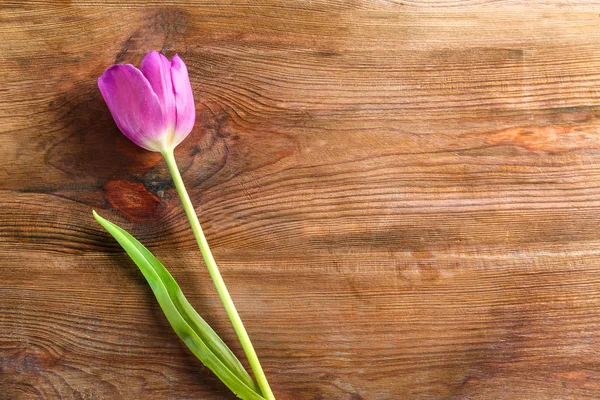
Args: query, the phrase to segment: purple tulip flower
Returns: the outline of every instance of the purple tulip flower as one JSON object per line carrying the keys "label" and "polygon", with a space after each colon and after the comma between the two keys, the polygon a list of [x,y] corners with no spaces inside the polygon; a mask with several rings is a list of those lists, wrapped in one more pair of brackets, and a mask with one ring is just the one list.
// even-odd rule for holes
{"label": "purple tulip flower", "polygon": [[139,70],[131,64],[119,64],[109,67],[98,80],[98,86],[118,127],[132,142],[148,150],[157,152],[172,151],[192,130],[195,120],[195,106],[187,69],[181,58],[176,54],[170,62],[164,55],[157,52],[149,52],[143,59]]}
{"label": "purple tulip flower", "polygon": [[[144,273],[172,326],[196,356],[206,365],[241,399],[276,400],[274,396],[248,334],[226,287],[210,249],[176,163],[173,150],[191,131],[195,122],[195,107],[187,67],[176,54],[171,61],[157,52],[150,52],[143,58],[139,70],[130,64],[110,66],[98,80],[98,86],[118,127],[132,142],[148,150],[162,153],[170,173],[206,265],[252,370],[256,380],[252,379],[238,360],[205,322],[198,323],[201,318],[197,315],[192,328],[175,304],[164,298],[164,286],[153,286],[152,280],[165,278],[152,275],[158,273],[151,253],[120,228],[94,213],[96,220],[112,234]],[[203,342],[205,337],[210,338],[212,345],[218,350],[216,354]],[[175,296],[183,296],[174,280],[170,287],[174,290]],[[172,279],[158,260],[154,260],[166,274]],[[168,291],[167,298],[173,294]],[[185,313],[190,313],[189,309],[185,309]]]}

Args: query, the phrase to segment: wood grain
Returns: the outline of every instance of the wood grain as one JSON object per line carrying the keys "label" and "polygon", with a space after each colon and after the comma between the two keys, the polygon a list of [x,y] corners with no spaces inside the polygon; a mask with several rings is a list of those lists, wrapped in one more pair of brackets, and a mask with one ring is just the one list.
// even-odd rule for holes
{"label": "wood grain", "polygon": [[92,208],[131,231],[167,264],[192,302],[233,348],[242,355],[203,265],[161,156],[138,149],[118,132],[95,84],[104,69],[115,62],[137,64],[148,50],[159,50],[169,56],[179,53],[188,65],[199,117],[192,135],[175,151],[190,193],[222,271],[279,399],[600,399],[600,3],[592,1],[444,0],[279,2],[275,1],[5,1],[0,6],[0,399],[233,399],[221,383],[187,351],[168,326],[140,273],[114,241],[92,220]]}

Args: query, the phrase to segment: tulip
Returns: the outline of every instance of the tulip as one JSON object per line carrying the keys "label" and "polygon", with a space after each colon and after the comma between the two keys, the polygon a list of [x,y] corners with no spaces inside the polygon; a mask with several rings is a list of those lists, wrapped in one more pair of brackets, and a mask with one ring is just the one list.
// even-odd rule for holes
{"label": "tulip", "polygon": [[119,129],[133,142],[139,146],[151,151],[160,152],[174,149],[192,130],[195,120],[195,108],[192,91],[186,66],[177,54],[170,62],[164,55],[151,51],[143,59],[139,70],[130,64],[110,66],[98,80],[98,86]]}
{"label": "tulip", "polygon": [[[241,386],[251,394],[233,391],[242,398],[273,400],[275,399],[251,342],[217,266],[175,161],[174,148],[189,135],[195,122],[195,109],[192,91],[186,66],[179,56],[175,55],[171,61],[157,52],[150,52],[143,59],[139,70],[130,64],[110,66],[98,80],[98,86],[115,122],[124,135],[137,145],[150,151],[161,152],[165,159],[192,230],[210,275],[241,344],[257,382],[260,393],[255,392],[248,386]],[[157,262],[145,248],[117,226],[103,219],[94,213],[96,218],[122,245],[142,270],[150,271]],[[240,387],[240,382],[246,378],[240,374],[240,381],[229,379],[236,373],[218,375],[233,390]],[[169,305],[164,292],[160,292],[161,286],[149,281],[154,291],[160,291],[156,298]],[[215,366],[214,358],[207,365],[212,365],[215,372],[223,373],[230,370]],[[171,309],[166,317],[177,317],[179,310]],[[185,322],[177,328],[178,333],[186,331]],[[184,336],[189,341],[189,334],[185,332]],[[209,332],[204,333],[209,337],[213,334]]]}

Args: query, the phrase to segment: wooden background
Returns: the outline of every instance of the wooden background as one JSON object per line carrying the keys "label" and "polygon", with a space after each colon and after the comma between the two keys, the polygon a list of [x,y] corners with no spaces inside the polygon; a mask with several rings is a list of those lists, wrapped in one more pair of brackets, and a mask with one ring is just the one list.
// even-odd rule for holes
{"label": "wooden background", "polygon": [[97,89],[96,79],[112,63],[136,63],[150,50],[181,54],[189,68],[199,118],[192,134],[175,152],[209,240],[278,399],[599,399],[600,391],[600,1],[399,0],[389,1],[24,1],[3,0],[0,13],[0,399],[233,399],[223,385],[189,353],[170,329],[144,279],[126,255],[92,218],[92,208],[131,231],[167,264],[192,302],[238,354],[242,355],[204,267],[161,156],[137,148],[119,133]]}

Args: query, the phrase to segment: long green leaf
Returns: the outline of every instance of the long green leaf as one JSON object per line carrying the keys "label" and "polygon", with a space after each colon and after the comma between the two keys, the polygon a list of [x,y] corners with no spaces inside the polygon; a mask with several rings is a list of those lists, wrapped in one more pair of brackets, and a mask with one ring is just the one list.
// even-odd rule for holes
{"label": "long green leaf", "polygon": [[188,302],[175,280],[155,256],[132,236],[120,227],[101,217],[94,211],[94,217],[119,243],[139,268],[151,287],[166,317],[174,330],[197,358],[217,375],[217,377],[239,397],[246,400],[264,400],[256,382],[252,379],[232,352],[214,331],[198,314]]}

